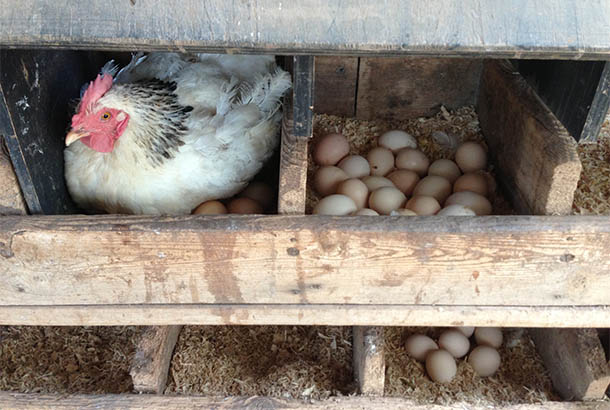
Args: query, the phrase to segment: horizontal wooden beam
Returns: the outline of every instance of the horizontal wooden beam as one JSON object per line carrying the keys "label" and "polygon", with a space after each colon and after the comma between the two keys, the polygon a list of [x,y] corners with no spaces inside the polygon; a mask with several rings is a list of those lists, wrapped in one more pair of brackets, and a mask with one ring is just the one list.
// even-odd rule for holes
{"label": "horizontal wooden beam", "polygon": [[[145,410],[163,410],[214,409],[224,410],[235,409],[272,409],[309,410],[317,409],[340,410],[361,409],[434,410],[484,410],[489,408],[488,404],[477,405],[465,402],[457,402],[447,405],[421,404],[411,400],[400,398],[356,396],[346,397],[336,397],[311,403],[300,401],[255,396],[251,397],[237,397],[217,398],[197,396],[144,395],[123,394],[91,395],[27,394],[0,392],[0,408],[7,410],[47,409],[60,410],[88,408],[104,409]],[[535,404],[497,405],[493,408],[507,410],[606,410],[610,407],[607,402],[544,402]]]}
{"label": "horizontal wooden beam", "polygon": [[572,306],[610,305],[610,219],[606,217],[497,216],[456,218],[426,217],[219,216],[145,217],[109,216],[68,216],[0,217],[0,305],[95,305],[118,304],[352,304]]}
{"label": "horizontal wooden beam", "polygon": [[491,0],[449,0],[441,2],[422,0],[388,0],[381,6],[377,0],[362,0],[347,2],[318,0],[298,1],[259,0],[254,4],[246,2],[183,0],[178,8],[165,0],[119,1],[110,8],[105,0],[49,2],[45,0],[0,0],[0,47],[48,47],[97,49],[250,52],[282,54],[347,54],[352,55],[399,54],[569,59],[609,59],[610,52],[610,4],[606,1],[554,0],[542,2]]}
{"label": "horizontal wooden beam", "polygon": [[196,304],[184,305],[168,304],[164,305],[118,305],[104,306],[94,305],[72,306],[0,306],[0,325],[75,326],[150,325],[304,325],[353,326],[422,326],[535,327],[569,328],[574,327],[610,327],[610,306],[573,307],[551,306],[483,306],[463,305],[459,306],[403,305],[242,305],[206,305]]}

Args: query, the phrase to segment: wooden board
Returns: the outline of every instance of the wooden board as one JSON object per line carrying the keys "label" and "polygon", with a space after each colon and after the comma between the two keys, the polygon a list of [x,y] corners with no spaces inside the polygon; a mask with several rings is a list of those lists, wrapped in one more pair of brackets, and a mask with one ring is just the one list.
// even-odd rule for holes
{"label": "wooden board", "polygon": [[607,389],[610,384],[610,369],[597,333],[596,329],[530,329],[530,333],[551,377],[554,389],[566,400],[599,400],[604,398]]}
{"label": "wooden board", "polygon": [[137,347],[130,370],[130,374],[132,378],[134,390],[141,393],[149,393],[162,394],[165,390],[171,358],[182,326],[171,325],[173,326],[153,326],[146,329],[143,333]]}
{"label": "wooden board", "polygon": [[430,305],[362,305],[344,304],[340,305],[324,304],[309,305],[293,304],[244,304],[240,305],[222,304],[183,304],[170,303],[162,305],[96,305],[44,306],[0,306],[0,325],[52,325],[56,326],[95,325],[107,326],[114,325],[170,325],[174,324],[205,325],[317,325],[340,326],[352,325],[361,326],[418,326],[543,327],[556,327],[610,326],[610,306],[571,307],[567,306],[518,306]]}
{"label": "wooden board", "polygon": [[24,200],[13,168],[7,153],[4,150],[3,142],[0,138],[0,181],[2,181],[0,192],[0,215],[23,215],[27,214],[27,208]]}
{"label": "wooden board", "polygon": [[272,53],[333,54],[365,54],[474,55],[524,58],[528,57],[580,59],[586,58],[607,59],[610,54],[610,4],[605,1],[549,0],[545,2],[490,0],[450,0],[439,2],[424,0],[390,0],[381,7],[377,0],[360,0],[348,2],[318,0],[296,1],[260,0],[256,2],[227,2],[223,0],[183,0],[178,8],[164,0],[119,1],[109,7],[105,0],[67,0],[52,2],[44,0],[0,0],[0,47],[48,47],[137,50],[208,50],[228,52],[238,51]]}
{"label": "wooden board", "polygon": [[185,303],[282,304],[362,304],[576,306],[610,305],[610,219],[602,216],[568,217],[496,216],[461,218],[411,217],[236,216],[208,216],[157,217],[105,216],[0,217],[0,305],[143,304]]}
{"label": "wooden board", "polygon": [[[419,404],[408,399],[398,398],[356,396],[346,397],[335,397],[325,400],[308,403],[298,400],[289,400],[255,396],[251,397],[239,397],[217,398],[197,396],[145,395],[124,394],[120,395],[75,395],[31,394],[0,392],[0,407],[4,410],[25,410],[29,409],[50,410],[60,410],[89,408],[104,409],[141,410],[155,410],[217,409],[221,410],[236,409],[268,409],[272,410],[287,409],[295,410],[302,409],[351,410],[373,409],[420,410],[489,410],[489,404],[477,405],[464,402],[457,402],[447,405]],[[499,405],[494,408],[507,410],[608,410],[610,406],[609,402],[545,402],[537,404]]]}
{"label": "wooden board", "polygon": [[281,131],[280,160],[278,196],[278,214],[305,214],[305,207],[306,193],[304,188],[306,184],[307,176],[307,150],[309,138],[305,136],[301,137],[297,137],[294,133],[294,129],[292,109],[292,103],[287,100],[284,106],[285,112],[283,119]]}
{"label": "wooden board", "polygon": [[358,77],[359,58],[353,57],[332,57],[323,56],[315,58],[315,82],[316,86],[315,90],[314,107],[315,112],[318,113],[348,117],[355,117],[356,100]]}
{"label": "wooden board", "polygon": [[576,140],[596,140],[610,103],[610,64],[605,61],[565,61],[557,60],[553,61],[535,60],[514,60],[520,72]]}
{"label": "wooden board", "polygon": [[0,133],[4,134],[11,159],[24,194],[29,209],[31,213],[62,214],[76,211],[65,186],[63,168],[63,154],[65,133],[74,109],[74,99],[78,98],[81,86],[92,78],[102,65],[88,53],[63,51],[30,51],[0,50],[0,59],[2,66],[0,73]]}
{"label": "wooden board", "polygon": [[371,327],[355,326],[353,329],[353,359],[354,377],[358,385],[360,393],[366,395],[375,395],[382,396],[384,392],[385,382],[385,360],[384,351],[385,347],[384,338],[384,332],[382,327]]}
{"label": "wooden board", "polygon": [[485,136],[492,159],[495,164],[499,180],[507,191],[509,197],[517,212],[525,214],[570,214],[574,193],[580,176],[581,166],[576,147],[576,143],[564,127],[544,104],[522,76],[507,62],[497,62],[487,61],[484,66],[480,93],[477,107],[481,128]]}
{"label": "wooden board", "polygon": [[452,110],[467,105],[473,105],[476,101],[482,66],[482,60],[474,59],[410,58],[361,58],[360,62],[356,111],[356,118],[368,120],[381,118],[388,119],[403,119],[435,115],[440,109],[441,104]]}

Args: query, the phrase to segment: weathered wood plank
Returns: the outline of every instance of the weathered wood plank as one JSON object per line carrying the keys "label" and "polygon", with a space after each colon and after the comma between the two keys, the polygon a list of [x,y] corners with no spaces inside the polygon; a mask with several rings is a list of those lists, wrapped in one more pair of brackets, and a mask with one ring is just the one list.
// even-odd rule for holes
{"label": "weathered wood plank", "polygon": [[605,1],[551,0],[541,3],[524,0],[506,1],[451,0],[440,2],[391,0],[380,7],[376,0],[360,0],[348,2],[316,0],[300,1],[259,0],[255,3],[241,2],[183,0],[178,8],[164,0],[120,1],[109,8],[104,0],[66,0],[50,2],[43,0],[0,0],[0,46],[84,48],[97,49],[152,50],[240,51],[269,53],[334,54],[380,53],[391,54],[448,55],[477,55],[524,58],[528,57],[580,59],[584,58],[603,59],[610,55],[610,4]]}
{"label": "weathered wood plank", "polygon": [[102,216],[4,217],[0,219],[0,305],[209,303],[260,304],[301,303],[489,305],[556,306],[590,306],[610,304],[610,220],[606,217],[495,216],[462,218],[416,217],[409,218],[393,217],[250,216],[120,217]]}
{"label": "weathered wood plank", "polygon": [[359,58],[355,57],[332,57],[323,56],[315,58],[315,82],[316,86],[315,90],[314,107],[315,112],[318,113],[348,117],[354,117],[355,115],[358,74]]}
{"label": "weathered wood plank", "polygon": [[544,104],[532,88],[519,73],[515,71],[509,62],[485,62],[483,71],[480,94],[477,109],[482,130],[486,138],[490,154],[496,166],[498,178],[506,189],[513,205],[518,212],[525,214],[571,214],[573,196],[581,173],[581,165],[576,148],[576,143],[564,127]]}
{"label": "weathered wood plank", "polygon": [[132,378],[135,392],[162,394],[165,390],[172,354],[182,326],[173,325],[171,326],[153,326],[148,328],[144,331],[138,344],[130,370],[130,374]]}
{"label": "weathered wood plank", "polygon": [[390,119],[405,119],[423,116],[434,116],[439,110],[441,105],[453,109],[475,104],[478,91],[483,60],[473,59],[413,58],[361,58],[360,63],[356,112],[356,118],[368,120],[381,118]]}
{"label": "weathered wood plank", "polygon": [[416,326],[547,327],[555,328],[562,327],[610,326],[610,306],[571,307],[567,306],[527,306],[425,305],[360,305],[346,304],[340,305],[318,304],[314,305],[260,304],[237,305],[223,304],[170,304],[163,305],[116,305],[24,306],[0,306],[0,325],[53,325],[57,326],[72,325],[168,325],[172,324],[199,325],[281,325],[378,326]]}
{"label": "weathered wood plank", "polygon": [[313,131],[313,111],[314,87],[315,65],[313,56],[293,56],[293,91],[292,95],[294,136],[301,138],[311,138]]}
{"label": "weathered wood plank", "polygon": [[358,385],[360,394],[382,396],[384,392],[385,382],[384,332],[382,327],[371,327],[355,326],[353,329],[353,357],[354,377]]}
{"label": "weathered wood plank", "polygon": [[[310,403],[297,400],[289,400],[256,396],[219,398],[198,396],[146,395],[123,394],[119,395],[75,395],[31,394],[0,392],[0,407],[4,410],[25,410],[29,409],[54,410],[80,409],[84,408],[138,410],[168,410],[213,409],[225,410],[234,409],[270,409],[274,410],[287,409],[295,410],[304,409],[352,410],[373,409],[418,410],[489,410],[489,405],[477,405],[465,402],[457,402],[447,405],[421,404],[407,399],[399,398],[355,396],[349,397],[333,397],[329,399]],[[498,405],[494,408],[505,410],[605,410],[610,409],[610,403],[606,402],[547,402],[532,404]]]}
{"label": "weathered wood plank", "polygon": [[285,99],[284,114],[281,132],[280,161],[278,195],[278,214],[305,214],[306,193],[305,189],[307,178],[307,169],[308,137],[295,137],[293,121],[292,105],[289,99]]}
{"label": "weathered wood plank", "polygon": [[596,140],[610,103],[610,63],[603,61],[566,61],[556,60],[552,61],[536,60],[515,60],[514,63],[520,72],[576,140]]}
{"label": "weathered wood plank", "polygon": [[530,329],[530,333],[539,353],[545,362],[545,367],[549,372],[555,389],[565,400],[596,400],[603,399],[610,382],[610,370],[599,338],[595,329]]}

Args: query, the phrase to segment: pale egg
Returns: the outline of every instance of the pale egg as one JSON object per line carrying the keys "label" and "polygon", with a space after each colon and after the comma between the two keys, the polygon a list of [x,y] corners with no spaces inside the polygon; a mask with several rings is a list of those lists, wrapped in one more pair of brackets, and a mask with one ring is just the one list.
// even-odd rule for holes
{"label": "pale egg", "polygon": [[426,358],[426,370],[429,376],[433,381],[441,383],[448,383],[453,379],[457,372],[457,366],[454,357],[448,352],[444,350],[436,350],[429,353]]}
{"label": "pale egg", "polygon": [[477,214],[473,210],[463,205],[457,204],[452,204],[454,205],[449,205],[440,210],[437,214],[439,216],[474,216]]}
{"label": "pale egg", "polygon": [[467,337],[471,337],[474,332],[475,328],[476,327],[467,327],[464,326],[460,327],[456,327],[457,331],[458,330]]}
{"label": "pale egg", "polygon": [[357,206],[351,198],[345,195],[333,194],[320,200],[313,210],[313,214],[342,216],[351,214],[357,210]]}
{"label": "pale egg", "polygon": [[402,208],[395,210],[391,211],[390,215],[393,216],[417,216],[417,214],[413,211],[409,209],[403,208]]}
{"label": "pale egg", "polygon": [[353,215],[362,216],[377,216],[380,214],[379,213],[369,208],[363,208],[353,213]]}
{"label": "pale egg", "polygon": [[461,172],[459,168],[456,163],[448,159],[438,159],[432,163],[429,167],[428,171],[428,175],[435,175],[443,177],[453,184],[460,176]]}
{"label": "pale egg", "polygon": [[394,167],[394,154],[389,149],[382,147],[376,147],[371,150],[367,155],[367,160],[370,166],[370,174],[374,176],[383,176],[390,172]]}
{"label": "pale egg", "polygon": [[369,194],[369,191],[365,183],[360,180],[355,178],[351,178],[341,182],[337,187],[336,193],[345,195],[351,198],[359,209],[366,207]]}
{"label": "pale egg", "polygon": [[434,197],[441,205],[448,198],[451,193],[451,184],[448,180],[441,176],[429,175],[420,180],[413,191],[413,196],[429,196]]}
{"label": "pale egg", "polygon": [[369,190],[371,192],[379,188],[384,187],[395,187],[395,184],[389,179],[385,177],[377,176],[367,176],[361,179],[365,184]]}
{"label": "pale egg", "polygon": [[445,206],[457,204],[462,205],[473,210],[477,215],[487,215],[491,214],[492,210],[492,206],[488,199],[483,196],[473,192],[467,191],[462,191],[452,194],[445,202]]}
{"label": "pale egg", "polygon": [[463,333],[458,330],[451,329],[445,331],[440,335],[438,343],[441,348],[451,353],[453,357],[458,358],[465,356],[468,352],[470,347],[470,343],[467,337]]}
{"label": "pale egg", "polygon": [[459,146],[455,155],[455,161],[463,173],[469,173],[484,169],[487,167],[487,154],[482,146],[475,142],[466,142]]}
{"label": "pale egg", "polygon": [[335,193],[339,184],[343,181],[348,179],[349,177],[342,169],[334,166],[323,166],[318,169],[314,175],[313,185],[316,191],[322,196],[327,196]]}
{"label": "pale egg", "polygon": [[404,148],[417,148],[417,142],[415,138],[409,134],[403,131],[397,130],[391,130],[381,135],[378,140],[378,145],[386,148],[390,150],[395,153]]}
{"label": "pale egg", "polygon": [[433,197],[427,196],[415,196],[408,201],[405,208],[412,210],[418,215],[426,216],[435,214],[441,209],[440,205],[437,200]]}
{"label": "pale egg", "polygon": [[401,191],[394,187],[381,187],[371,193],[369,200],[369,207],[374,210],[383,215],[389,215],[391,211],[401,208],[404,204],[406,200],[405,196]]}
{"label": "pale egg", "polygon": [[405,345],[405,349],[407,353],[414,358],[419,361],[424,361],[426,357],[430,352],[438,349],[438,345],[429,337],[425,335],[419,334],[413,334],[406,339]]}
{"label": "pale egg", "polygon": [[429,160],[424,153],[418,150],[411,148],[404,148],[398,152],[395,162],[396,167],[400,169],[404,169],[411,170],[415,172],[421,177],[427,174],[427,172],[429,165]]}
{"label": "pale egg", "polygon": [[494,348],[487,346],[476,346],[470,354],[468,358],[468,362],[479,376],[485,377],[493,375],[499,368],[501,363],[501,358],[499,353]]}
{"label": "pale egg", "polygon": [[334,165],[336,164],[349,153],[350,146],[346,138],[341,134],[334,133],[336,134],[329,134],[321,138],[316,145],[313,154],[314,161],[319,165]]}
{"label": "pale egg", "polygon": [[393,184],[407,196],[411,196],[415,187],[420,180],[419,175],[415,171],[399,169],[394,171],[390,173],[387,177]]}
{"label": "pale egg", "polygon": [[483,196],[487,196],[488,192],[487,179],[484,175],[477,173],[468,173],[459,177],[455,182],[453,186],[453,192],[469,191],[474,192]]}
{"label": "pale egg", "polygon": [[357,155],[349,155],[340,161],[337,166],[342,169],[351,178],[361,178],[370,175],[370,166],[368,162],[364,157]]}

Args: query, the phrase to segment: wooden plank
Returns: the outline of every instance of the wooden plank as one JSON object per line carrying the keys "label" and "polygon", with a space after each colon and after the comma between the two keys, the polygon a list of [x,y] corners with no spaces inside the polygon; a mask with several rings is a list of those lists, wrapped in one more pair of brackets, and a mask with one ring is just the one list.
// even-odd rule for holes
{"label": "wooden plank", "polygon": [[552,379],[554,389],[566,400],[598,400],[604,398],[606,390],[610,384],[610,370],[597,333],[596,329],[531,329],[530,333],[539,353],[543,359]]}
{"label": "wooden plank", "polygon": [[436,304],[455,305],[590,306],[610,304],[610,220],[603,216],[555,217],[541,216],[494,216],[462,218],[412,217],[242,216],[196,216],[160,217],[103,215],[94,217],[78,216],[0,217],[0,305],[129,304],[201,303],[268,304]]}
{"label": "wooden plank", "polygon": [[315,82],[316,86],[315,90],[314,107],[315,112],[318,113],[348,117],[355,117],[357,85],[358,83],[358,74],[359,58],[353,57],[340,57],[322,56],[315,59]]}
{"label": "wooden plank", "polygon": [[523,78],[508,62],[486,62],[484,66],[480,94],[477,109],[481,127],[486,139],[492,159],[496,165],[499,180],[507,191],[513,205],[518,212],[526,214],[570,214],[574,193],[580,176],[581,166],[576,147],[576,142]]}
{"label": "wooden plank", "polygon": [[441,104],[451,109],[474,104],[477,96],[483,60],[471,59],[412,58],[361,58],[360,63],[356,112],[357,118],[368,120],[380,118],[391,119],[403,119],[435,115],[440,109]]}
{"label": "wooden plank", "polygon": [[297,137],[311,138],[313,131],[313,109],[314,87],[315,65],[313,56],[295,56],[293,59],[293,91],[292,95],[293,113],[293,133]]}
{"label": "wooden plank", "polygon": [[359,388],[360,394],[382,396],[384,392],[385,380],[384,333],[382,327],[371,327],[355,326],[353,329],[353,356],[354,376]]}
{"label": "wooden plank", "polygon": [[481,55],[499,57],[571,59],[607,59],[610,54],[610,4],[605,1],[549,0],[543,2],[490,0],[483,2],[476,0],[449,0],[441,2],[422,0],[390,0],[380,7],[377,0],[357,0],[349,2],[317,0],[297,1],[260,0],[255,3],[240,2],[184,0],[178,8],[164,0],[120,1],[109,8],[104,0],[66,0],[51,2],[44,0],[0,0],[0,47],[48,47],[139,50],[237,51],[282,54],[376,54],[460,55],[464,56]]}
{"label": "wooden plank", "polygon": [[520,72],[576,140],[596,140],[610,103],[610,64],[604,61],[566,61],[556,60],[552,61],[536,60],[515,60],[514,62]]}
{"label": "wooden plank", "polygon": [[[489,410],[489,404],[478,405],[459,401],[445,405],[421,404],[411,400],[400,398],[359,396],[341,397],[334,397],[324,400],[312,402],[255,396],[251,397],[231,397],[221,398],[197,396],[147,395],[119,394],[95,395],[31,394],[0,392],[0,407],[4,410],[25,410],[30,409],[51,410],[63,410],[79,408],[142,410],[167,410],[212,409],[226,410],[231,409],[289,409],[293,410],[304,409],[353,410],[371,409],[424,410]],[[606,402],[548,402],[529,404],[498,405],[493,407],[504,410],[606,410],[610,408],[610,403]]]}
{"label": "wooden plank", "polygon": [[76,209],[66,189],[63,171],[63,155],[65,131],[74,108],[73,102],[79,95],[81,86],[93,77],[101,65],[89,53],[69,51],[43,51],[0,50],[2,66],[0,73],[0,105],[4,105],[6,109],[0,108],[0,127],[0,133],[4,134],[9,152],[29,209],[33,213],[60,214],[74,212]]}
{"label": "wooden plank", "polygon": [[162,394],[165,390],[172,354],[182,326],[173,325],[171,326],[153,326],[148,328],[144,331],[138,344],[130,371],[135,391],[142,393],[149,393]]}
{"label": "wooden plank", "polygon": [[22,194],[13,168],[7,153],[5,152],[3,142],[1,139],[0,142],[0,215],[27,215],[27,208]]}
{"label": "wooden plank", "polygon": [[292,103],[287,98],[284,107],[284,114],[281,132],[280,161],[279,176],[278,199],[278,214],[305,214],[306,193],[305,188],[307,179],[308,149],[308,142],[309,138],[295,136],[294,131],[292,107]]}
{"label": "wooden plank", "polygon": [[216,304],[169,304],[162,305],[80,305],[60,306],[0,306],[0,325],[72,326],[165,325],[179,324],[190,325],[317,325],[340,326],[423,326],[540,327],[556,327],[610,326],[610,306],[571,307],[567,306],[527,306],[425,305],[361,305],[345,304],[341,305],[319,304],[313,305],[289,304],[250,304],[246,305]]}

